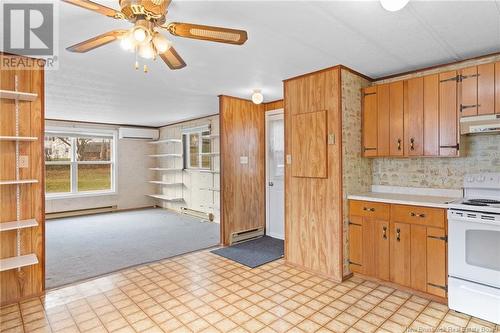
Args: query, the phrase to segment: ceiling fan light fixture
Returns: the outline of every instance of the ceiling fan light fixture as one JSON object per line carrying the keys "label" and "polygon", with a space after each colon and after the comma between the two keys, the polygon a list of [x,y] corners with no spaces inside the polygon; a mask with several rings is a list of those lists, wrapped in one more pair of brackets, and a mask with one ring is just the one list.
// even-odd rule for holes
{"label": "ceiling fan light fixture", "polygon": [[385,10],[393,12],[398,11],[402,9],[408,4],[409,0],[380,0],[380,2],[382,6]]}
{"label": "ceiling fan light fixture", "polygon": [[262,94],[260,89],[254,89],[253,93],[251,97],[253,103],[257,105],[262,103],[264,99],[263,94]]}
{"label": "ceiling fan light fixture", "polygon": [[138,43],[143,43],[146,41],[147,37],[147,33],[145,29],[141,27],[136,27],[133,31],[133,36],[134,40]]}
{"label": "ceiling fan light fixture", "polygon": [[155,55],[153,47],[149,44],[144,44],[139,47],[139,54],[142,58],[147,59],[152,59]]}
{"label": "ceiling fan light fixture", "polygon": [[123,49],[127,51],[132,51],[135,47],[135,43],[133,37],[129,34],[126,35],[126,36],[121,39],[120,44],[122,48]]}
{"label": "ceiling fan light fixture", "polygon": [[153,37],[153,43],[156,49],[159,53],[163,53],[165,52],[172,46],[170,41],[165,38],[164,36],[157,32],[156,32]]}

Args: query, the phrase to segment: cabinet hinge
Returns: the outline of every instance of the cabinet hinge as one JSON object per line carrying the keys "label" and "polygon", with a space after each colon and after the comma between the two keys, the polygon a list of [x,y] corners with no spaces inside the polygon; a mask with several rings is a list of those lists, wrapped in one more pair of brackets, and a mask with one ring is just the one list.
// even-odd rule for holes
{"label": "cabinet hinge", "polygon": [[460,146],[458,142],[456,145],[444,145],[439,147],[442,148],[453,148],[457,150],[458,151]]}
{"label": "cabinet hinge", "polygon": [[376,92],[372,92],[374,93],[364,93],[363,96],[376,95]]}
{"label": "cabinet hinge", "polygon": [[448,82],[450,81],[461,82],[461,77],[462,76],[458,75],[457,76],[442,80],[439,81],[442,82]]}
{"label": "cabinet hinge", "polygon": [[460,104],[460,112],[464,112],[462,111],[469,108],[479,107],[481,106],[480,104],[470,105],[466,105]]}
{"label": "cabinet hinge", "polygon": [[465,79],[476,77],[478,77],[481,75],[479,74],[472,74],[470,75],[459,75],[459,82],[461,82]]}
{"label": "cabinet hinge", "polygon": [[437,236],[426,236],[431,239],[441,240],[447,242],[448,242],[448,237],[446,236],[441,236],[443,237]]}
{"label": "cabinet hinge", "polygon": [[363,226],[361,224],[353,223],[349,221],[349,225]]}
{"label": "cabinet hinge", "polygon": [[348,260],[349,264],[353,265],[362,266],[361,264],[356,263],[349,260],[349,262]]}
{"label": "cabinet hinge", "polygon": [[438,285],[431,283],[426,283],[430,286],[441,289],[447,292],[448,290],[448,289],[447,285],[444,286]]}

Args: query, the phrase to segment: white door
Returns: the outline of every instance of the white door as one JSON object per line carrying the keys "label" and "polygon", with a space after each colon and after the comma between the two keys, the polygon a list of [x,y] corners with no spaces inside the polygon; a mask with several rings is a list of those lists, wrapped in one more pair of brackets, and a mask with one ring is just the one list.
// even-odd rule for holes
{"label": "white door", "polygon": [[284,119],[283,110],[271,111],[266,113],[266,235],[276,238],[284,239],[284,171],[285,167],[284,154]]}

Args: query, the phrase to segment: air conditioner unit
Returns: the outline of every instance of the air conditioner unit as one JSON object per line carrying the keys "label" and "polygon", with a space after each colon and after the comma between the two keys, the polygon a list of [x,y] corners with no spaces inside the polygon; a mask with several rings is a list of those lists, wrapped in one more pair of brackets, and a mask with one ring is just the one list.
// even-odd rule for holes
{"label": "air conditioner unit", "polygon": [[157,140],[159,137],[159,129],[142,128],[120,127],[119,130],[119,138],[122,139],[129,139],[150,140]]}

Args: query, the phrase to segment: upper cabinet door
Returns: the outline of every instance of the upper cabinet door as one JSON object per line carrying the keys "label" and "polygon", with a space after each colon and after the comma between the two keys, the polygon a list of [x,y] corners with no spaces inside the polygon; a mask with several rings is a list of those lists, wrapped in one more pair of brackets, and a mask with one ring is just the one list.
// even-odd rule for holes
{"label": "upper cabinet door", "polygon": [[388,84],[383,84],[378,86],[377,87],[377,102],[378,120],[377,124],[378,130],[378,137],[377,141],[378,151],[378,156],[390,156],[390,148],[389,150],[390,142],[390,90]]}
{"label": "upper cabinet door", "polygon": [[363,156],[368,157],[372,157],[377,156],[377,118],[378,120],[377,111],[377,87],[370,87],[363,90],[363,100],[362,131],[363,135],[362,150]]}
{"label": "upper cabinet door", "polygon": [[398,81],[389,84],[390,96],[390,123],[389,146],[391,156],[403,156],[404,154],[404,107],[404,85],[403,81]]}
{"label": "upper cabinet door", "polygon": [[423,90],[424,88],[423,96],[424,130],[424,134],[423,138],[424,142],[424,147],[423,152],[424,156],[439,156],[439,75],[436,74],[423,77]]}
{"label": "upper cabinet door", "polygon": [[495,63],[495,112],[499,114],[500,114],[500,62],[496,62],[498,63]]}
{"label": "upper cabinet door", "polygon": [[405,149],[405,154],[409,156],[423,156],[424,140],[423,135],[424,131],[423,127],[424,123],[424,80],[421,76],[420,78],[416,78],[405,81],[405,99],[404,97],[405,102],[404,106],[405,112],[405,141],[404,145]]}
{"label": "upper cabinet door", "polygon": [[478,114],[478,110],[477,106],[478,102],[478,79],[477,66],[462,69],[460,73],[461,77],[461,99],[460,108],[461,116],[473,116]]}
{"label": "upper cabinet door", "polygon": [[477,86],[478,94],[478,115],[495,114],[495,66],[494,62],[489,64],[485,64],[477,66],[478,78],[478,88]]}
{"label": "upper cabinet door", "polygon": [[458,120],[457,97],[457,71],[450,71],[439,74],[439,123],[440,131],[439,140],[440,156],[457,156],[459,147],[458,144]]}

